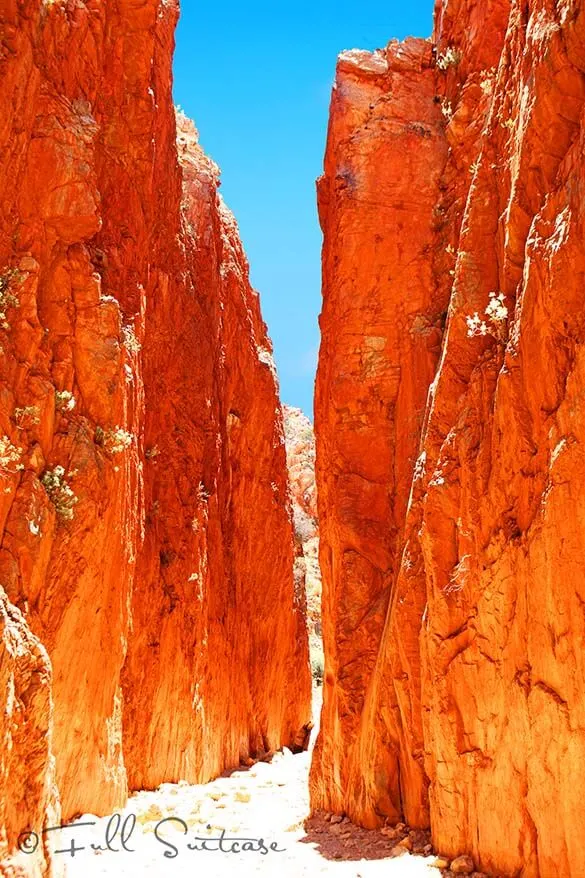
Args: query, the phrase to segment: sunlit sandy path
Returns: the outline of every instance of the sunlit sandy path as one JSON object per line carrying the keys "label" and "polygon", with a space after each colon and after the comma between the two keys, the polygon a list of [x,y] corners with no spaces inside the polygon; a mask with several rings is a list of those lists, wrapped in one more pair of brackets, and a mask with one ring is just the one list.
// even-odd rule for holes
{"label": "sunlit sandy path", "polygon": [[[153,878],[201,874],[207,878],[247,875],[289,877],[327,875],[351,878],[399,878],[440,876],[439,870],[433,867],[434,857],[416,856],[406,853],[399,857],[389,857],[393,844],[378,832],[366,832],[346,823],[332,827],[324,819],[315,819],[307,829],[302,825],[309,812],[307,782],[310,753],[293,755],[286,751],[275,755],[271,763],[260,763],[204,785],[166,784],[154,792],[141,792],[132,797],[122,815],[136,813],[138,822],[127,846],[135,852],[94,852],[89,847],[92,841],[102,845],[108,820],[104,818],[93,828],[79,830],[75,835],[77,845],[87,847],[72,858],[61,854],[59,858],[67,861],[67,874],[73,878],[92,878],[96,876],[147,876]],[[231,845],[227,838],[244,837],[264,840],[267,847],[274,842],[279,850],[263,854],[256,852],[239,853],[189,850],[186,845],[206,836],[217,838],[222,830],[226,830],[224,848]],[[187,836],[179,822],[159,823],[169,816],[179,817],[189,827]],[[153,833],[158,822],[158,834],[169,843],[158,842]],[[63,847],[70,842],[63,834],[60,843]],[[118,836],[111,846],[121,847]],[[165,852],[177,855],[165,858]],[[86,816],[79,820],[97,819]]]}

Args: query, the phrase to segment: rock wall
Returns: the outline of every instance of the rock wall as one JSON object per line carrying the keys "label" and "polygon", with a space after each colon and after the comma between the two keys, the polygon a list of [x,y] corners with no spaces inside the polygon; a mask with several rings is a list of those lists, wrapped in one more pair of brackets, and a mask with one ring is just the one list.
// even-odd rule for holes
{"label": "rock wall", "polygon": [[2,791],[0,804],[0,876],[22,875],[41,876],[46,872],[50,857],[37,833],[21,837],[23,851],[14,850],[14,841],[29,826],[41,826],[46,816],[55,824],[59,818],[58,793],[54,783],[54,763],[50,748],[52,711],[51,686],[51,666],[47,653],[28,627],[23,616],[7,599],[4,590],[0,588],[0,696],[2,707],[0,714],[0,787]]}
{"label": "rock wall", "polygon": [[286,452],[288,475],[291,494],[296,547],[295,574],[298,589],[306,594],[306,611],[313,679],[322,683],[323,663],[321,612],[321,577],[319,565],[319,531],[317,511],[317,498],[315,472],[315,440],[313,426],[310,420],[299,408],[284,405],[283,409]]}
{"label": "rock wall", "polygon": [[[201,782],[249,757],[262,755],[286,742],[294,748],[305,745],[305,727],[311,720],[307,697],[310,687],[304,593],[293,588],[294,549],[283,430],[272,351],[260,313],[258,295],[250,288],[247,265],[233,218],[218,195],[219,169],[201,152],[193,125],[181,116],[178,144],[184,187],[181,239],[184,243],[186,276],[172,286],[167,275],[157,277],[158,288],[147,299],[145,363],[146,535],[139,561],[133,608],[133,629],[125,672],[125,758],[133,788],[154,787],[166,780]],[[289,696],[299,680],[300,696]]]}
{"label": "rock wall", "polygon": [[[366,826],[404,817],[415,826],[431,825],[435,847],[448,854],[469,853],[482,870],[508,876],[582,876],[578,846],[585,743],[582,714],[583,663],[582,494],[583,226],[582,172],[585,51],[585,14],[579,5],[580,4],[438,2],[435,12],[435,59],[426,75],[432,82],[425,93],[421,72],[412,104],[399,97],[413,73],[410,67],[369,108],[374,115],[381,100],[406,125],[419,123],[432,90],[445,119],[435,135],[443,149],[433,210],[420,217],[435,167],[427,157],[412,176],[410,152],[387,129],[379,131],[371,151],[381,156],[370,178],[384,181],[393,164],[406,161],[413,272],[435,271],[425,288],[434,309],[449,307],[442,342],[426,362],[428,397],[403,502],[395,503],[395,466],[379,475],[392,507],[371,503],[370,449],[385,443],[377,459],[404,462],[410,449],[388,418],[364,444],[371,416],[356,418],[343,447],[336,435],[353,412],[363,413],[362,394],[350,369],[334,367],[338,346],[363,363],[371,356],[370,326],[351,322],[353,311],[368,314],[368,303],[392,324],[413,299],[413,285],[394,283],[404,252],[400,222],[388,216],[400,200],[400,189],[379,187],[376,200],[358,185],[352,238],[344,238],[344,174],[367,164],[370,121],[361,122],[363,72],[346,84],[348,58],[342,55],[333,101],[324,181],[320,185],[325,240],[323,334],[317,401],[317,466],[324,584],[326,680],[321,739],[312,777],[313,806],[343,809]],[[330,448],[337,452],[337,486],[365,476],[360,492],[342,494],[327,524]],[[400,376],[414,373],[409,363],[405,328],[399,341],[381,358],[383,367],[402,366]],[[348,556],[357,546],[364,577],[344,577]],[[380,378],[367,394],[380,396],[380,407],[393,401],[392,389]],[[353,56],[360,68],[383,68],[384,54]],[[359,247],[382,236],[387,245],[364,260]],[[373,546],[390,547],[377,568],[370,561]],[[440,226],[426,253],[429,213]],[[385,52],[407,53],[410,42]],[[341,342],[332,336],[336,321]]]}
{"label": "rock wall", "polygon": [[[107,813],[124,802],[128,788],[172,780],[203,780],[246,757],[286,744],[303,743],[310,716],[310,679],[302,598],[293,589],[293,542],[281,413],[269,343],[233,219],[217,196],[218,172],[196,145],[194,132],[184,120],[179,141],[171,93],[171,67],[177,4],[166,0],[134,2],[9,0],[0,7],[0,459],[0,582],[51,659],[53,709],[52,745],[64,820],[80,813]],[[35,821],[42,810],[40,793],[27,813],[19,811],[19,820]],[[15,659],[22,675],[33,659],[27,647]],[[17,827],[10,822],[5,848],[10,851]],[[50,725],[40,714],[33,723]]]}
{"label": "rock wall", "polygon": [[[321,733],[316,744],[311,773],[312,805],[362,818],[364,814],[354,806],[354,788],[364,756],[360,739],[360,724],[382,634],[392,579],[398,567],[400,542],[428,388],[436,367],[447,300],[445,285],[438,278],[440,263],[437,243],[440,231],[436,208],[447,151],[441,107],[437,104],[432,45],[422,40],[410,40],[376,53],[350,51],[340,56],[332,99],[324,175],[318,185],[320,220],[324,231],[322,336],[315,399],[321,573],[323,577],[323,626],[325,678]],[[391,764],[375,785],[388,813],[398,816],[397,768]]]}

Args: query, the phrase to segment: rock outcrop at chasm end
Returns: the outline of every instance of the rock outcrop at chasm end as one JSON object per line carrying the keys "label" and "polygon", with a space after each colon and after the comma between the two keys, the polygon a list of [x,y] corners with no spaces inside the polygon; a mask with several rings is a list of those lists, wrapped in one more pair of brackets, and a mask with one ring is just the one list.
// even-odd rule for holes
{"label": "rock outcrop at chasm end", "polygon": [[[293,582],[294,546],[281,410],[270,345],[233,218],[218,195],[219,171],[199,148],[195,129],[182,115],[176,119],[171,94],[171,65],[177,4],[168,0],[147,0],[140,4],[102,0],[7,0],[0,10],[0,682],[1,715],[0,875],[20,867],[15,843],[21,831],[82,813],[105,814],[124,804],[129,788],[153,787],[165,781],[199,782],[282,745],[305,747],[310,717],[310,675],[304,601]],[[42,875],[48,864],[42,845],[26,867]]]}
{"label": "rock outcrop at chasm end", "polygon": [[504,876],[583,878],[581,827],[585,817],[584,578],[585,362],[584,285],[585,7],[578,2],[438,0],[433,41],[409,40],[372,53],[349,51],[340,56],[333,95],[324,175],[317,188],[324,239],[322,338],[316,396],[317,478],[323,583],[325,666],[324,707],[311,775],[312,807],[344,812],[367,827],[404,819],[414,827],[431,826],[435,848],[451,856],[469,853],[478,869]]}
{"label": "rock outcrop at chasm end", "polygon": [[317,513],[317,498],[315,476],[315,440],[313,426],[308,417],[299,408],[283,405],[285,441],[289,482],[291,493],[296,549],[295,568],[296,588],[306,595],[306,611],[313,676],[320,681],[322,677],[323,657],[321,619],[321,578],[319,566],[319,533]]}

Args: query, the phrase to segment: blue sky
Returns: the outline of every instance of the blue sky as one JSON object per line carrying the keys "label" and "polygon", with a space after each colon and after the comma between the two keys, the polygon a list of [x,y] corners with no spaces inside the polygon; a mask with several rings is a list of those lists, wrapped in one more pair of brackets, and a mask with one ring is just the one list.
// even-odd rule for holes
{"label": "blue sky", "polygon": [[426,37],[431,34],[433,0],[299,0],[295,2],[248,0],[217,0],[213,2],[182,1],[174,68],[174,99],[196,123],[203,147],[222,169],[222,194],[237,218],[250,264],[252,283],[260,292],[263,315],[274,345],[282,401],[302,408],[310,417],[319,339],[317,318],[321,308],[320,275],[321,234],[316,215],[315,180],[321,173],[327,128],[329,100],[337,53],[347,48],[373,49],[384,45],[392,38],[410,35]]}

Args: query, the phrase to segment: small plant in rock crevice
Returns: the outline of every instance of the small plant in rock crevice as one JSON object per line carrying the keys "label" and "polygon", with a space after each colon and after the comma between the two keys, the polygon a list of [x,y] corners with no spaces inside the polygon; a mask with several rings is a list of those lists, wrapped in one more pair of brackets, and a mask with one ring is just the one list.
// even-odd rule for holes
{"label": "small plant in rock crevice", "polygon": [[488,96],[492,94],[494,86],[495,74],[496,73],[495,68],[490,68],[492,69],[487,69],[480,72],[480,80],[479,84],[484,94]]}
{"label": "small plant in rock crevice", "polygon": [[130,353],[136,354],[140,352],[142,346],[137,337],[133,328],[133,327],[126,325],[122,327],[122,342],[127,351]]}
{"label": "small plant in rock crevice", "polygon": [[41,477],[41,481],[58,515],[65,520],[71,520],[74,516],[74,508],[78,501],[78,497],[74,493],[71,487],[65,477],[65,469],[58,465],[54,469],[45,471]]}
{"label": "small plant in rock crevice", "polygon": [[113,455],[121,453],[128,449],[132,443],[132,434],[118,426],[114,428],[106,430],[99,426],[96,428],[95,437],[97,444],[101,445],[107,453]]}
{"label": "small plant in rock crevice", "polygon": [[10,325],[7,320],[7,311],[11,308],[15,308],[19,306],[20,302],[17,296],[14,295],[13,290],[14,285],[21,282],[23,278],[23,273],[17,269],[12,268],[0,273],[0,325],[5,329],[9,329]]}
{"label": "small plant in rock crevice", "polygon": [[65,390],[63,391],[56,391],[55,396],[55,402],[57,410],[62,412],[71,411],[75,408],[76,401],[73,395],[70,391]]}
{"label": "small plant in rock crevice", "polygon": [[467,333],[468,337],[472,337],[485,336],[489,335],[501,342],[505,341],[506,337],[506,328],[508,313],[508,309],[505,304],[505,295],[501,292],[497,293],[493,291],[489,293],[489,303],[485,310],[486,319],[482,319],[477,312],[466,317],[466,321],[468,329]]}
{"label": "small plant in rock crevice", "polygon": [[13,445],[8,436],[0,437],[0,470],[9,473],[14,473],[25,468],[21,462],[22,452],[22,448]]}
{"label": "small plant in rock crevice", "polygon": [[460,63],[462,56],[461,52],[453,46],[449,46],[441,55],[437,56],[436,65],[440,70],[445,71],[452,66],[456,66]]}
{"label": "small plant in rock crevice", "polygon": [[453,115],[453,110],[451,102],[445,99],[443,99],[441,103],[441,111],[445,119],[450,121]]}
{"label": "small plant in rock crevice", "polygon": [[40,421],[40,411],[37,405],[15,408],[13,413],[14,419],[19,426],[21,426],[27,419],[33,424],[38,424]]}

